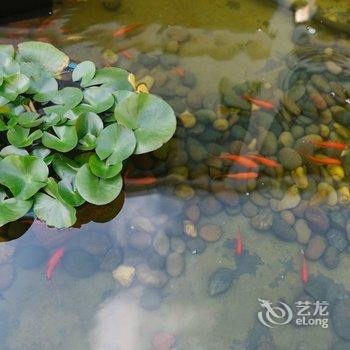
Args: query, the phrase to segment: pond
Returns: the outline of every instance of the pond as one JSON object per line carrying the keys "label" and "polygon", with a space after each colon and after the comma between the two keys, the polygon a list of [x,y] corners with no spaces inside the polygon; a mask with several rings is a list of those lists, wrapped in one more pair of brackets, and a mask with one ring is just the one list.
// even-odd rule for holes
{"label": "pond", "polygon": [[[79,210],[77,224],[71,229],[52,229],[39,221],[21,220],[1,228],[0,263],[0,319],[1,349],[187,350],[296,349],[342,350],[350,348],[350,223],[349,218],[350,178],[350,54],[348,2],[324,0],[290,7],[290,1],[226,0],[209,1],[63,0],[56,3],[51,16],[9,23],[0,27],[0,42],[10,44],[33,40],[52,43],[76,62],[91,60],[99,67],[120,67],[134,73],[138,83],[168,102],[177,114],[176,135],[160,149],[149,154],[132,156],[127,162],[123,192],[114,202],[101,207],[86,205]],[[49,263],[62,252],[50,282],[46,277]]]}

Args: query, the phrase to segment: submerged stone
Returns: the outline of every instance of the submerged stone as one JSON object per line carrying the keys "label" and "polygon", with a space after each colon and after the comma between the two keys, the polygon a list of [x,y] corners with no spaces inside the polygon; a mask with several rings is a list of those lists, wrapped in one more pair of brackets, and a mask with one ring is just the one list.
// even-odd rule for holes
{"label": "submerged stone", "polygon": [[163,295],[161,290],[157,289],[145,289],[141,297],[140,302],[141,307],[146,310],[150,311],[154,311],[158,309],[159,309],[163,300]]}
{"label": "submerged stone", "polygon": [[218,268],[211,276],[209,279],[209,285],[208,292],[211,297],[217,296],[223,294],[228,291],[232,284],[233,280],[233,270],[232,270],[228,268]]}
{"label": "submerged stone", "polygon": [[48,257],[48,253],[46,249],[41,246],[37,245],[25,245],[17,248],[14,257],[14,261],[15,265],[20,267],[24,269],[33,269],[38,267],[46,261]]}
{"label": "submerged stone", "polygon": [[71,249],[64,254],[62,260],[62,264],[66,272],[73,277],[78,278],[86,278],[91,276],[97,272],[98,267],[96,263],[94,256],[83,250],[77,249]]}

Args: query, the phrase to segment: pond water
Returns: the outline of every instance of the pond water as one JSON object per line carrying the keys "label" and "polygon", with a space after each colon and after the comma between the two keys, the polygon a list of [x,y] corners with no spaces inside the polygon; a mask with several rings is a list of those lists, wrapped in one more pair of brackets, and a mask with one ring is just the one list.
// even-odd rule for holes
{"label": "pond water", "polygon": [[[100,208],[91,206],[80,209],[78,227],[66,230],[51,229],[39,222],[22,221],[1,229],[4,242],[0,244],[0,319],[1,349],[66,349],[123,350],[304,349],[350,349],[350,259],[349,190],[350,158],[347,148],[350,134],[350,43],[343,15],[348,9],[348,2],[337,2],[337,11],[325,0],[321,2],[334,24],[340,15],[340,26],[330,25],[319,16],[313,21],[295,23],[301,19],[282,2],[248,0],[156,1],[121,0],[119,8],[114,0],[64,0],[54,6],[53,16],[11,23],[0,28],[0,41],[6,43],[36,40],[51,42],[77,62],[90,58],[100,66],[118,66],[133,72],[139,80],[172,105],[178,117],[176,137],[152,155],[134,157],[127,165],[129,177],[157,177],[155,186],[126,184],[123,194],[113,204]],[[62,246],[64,254],[54,273],[52,285],[45,279],[48,260]],[[259,166],[248,169],[238,158],[234,163],[216,157],[225,152],[249,157]],[[253,179],[226,179],[224,174],[240,172],[259,174]],[[112,34],[130,24],[140,24],[124,35]],[[304,11],[308,17],[318,13],[315,5]]]}

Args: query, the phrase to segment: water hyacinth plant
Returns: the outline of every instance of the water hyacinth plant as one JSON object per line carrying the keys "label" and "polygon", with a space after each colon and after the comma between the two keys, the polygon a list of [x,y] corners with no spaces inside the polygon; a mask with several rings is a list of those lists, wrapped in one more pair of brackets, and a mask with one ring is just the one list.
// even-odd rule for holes
{"label": "water hyacinth plant", "polygon": [[69,57],[50,44],[35,42],[25,42],[18,45],[17,49],[10,45],[0,45],[0,226],[16,220],[31,212],[40,220],[54,227],[63,228],[72,226],[76,220],[76,208],[87,202],[98,205],[104,205],[114,200],[119,194],[123,185],[121,174],[124,161],[134,154],[141,154],[153,151],[160,147],[173,136],[176,126],[176,118],[170,106],[160,98],[148,93],[135,92],[134,76],[125,70],[113,67],[97,69],[92,61],[81,62],[74,69],[67,87],[60,88],[60,76],[68,72]]}

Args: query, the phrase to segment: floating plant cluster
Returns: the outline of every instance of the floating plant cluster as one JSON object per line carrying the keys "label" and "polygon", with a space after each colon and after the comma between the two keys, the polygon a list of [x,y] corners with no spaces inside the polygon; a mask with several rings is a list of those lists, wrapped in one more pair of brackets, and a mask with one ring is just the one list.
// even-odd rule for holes
{"label": "floating plant cluster", "polygon": [[[156,150],[171,138],[176,129],[176,119],[172,108],[160,98],[145,92],[135,91],[135,77],[127,71],[114,67],[97,69],[92,61],[81,62],[73,70],[69,70],[69,57],[51,45],[38,42],[25,42],[18,45],[17,51],[12,45],[0,45],[0,226],[16,220],[30,213],[49,225],[60,228],[72,226],[76,220],[76,208],[87,202],[97,205],[102,205],[112,202],[119,194],[123,185],[121,174],[124,161],[134,154],[142,154]],[[61,88],[63,75],[70,79],[65,79],[65,87]]]}

